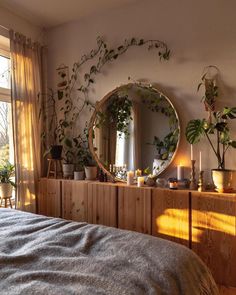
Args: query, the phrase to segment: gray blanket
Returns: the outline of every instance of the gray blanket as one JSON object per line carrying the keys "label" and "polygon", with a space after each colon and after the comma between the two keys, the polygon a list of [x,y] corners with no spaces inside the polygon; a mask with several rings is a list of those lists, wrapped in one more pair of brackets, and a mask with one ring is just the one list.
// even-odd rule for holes
{"label": "gray blanket", "polygon": [[133,232],[120,230],[108,227],[68,221],[56,218],[48,218],[43,216],[6,209],[0,209],[0,294],[20,294],[24,295],[31,294],[58,295],[71,294],[108,294],[121,295],[138,294],[203,295],[213,295],[218,294],[217,288],[208,270],[198,257],[185,247],[165,240]]}

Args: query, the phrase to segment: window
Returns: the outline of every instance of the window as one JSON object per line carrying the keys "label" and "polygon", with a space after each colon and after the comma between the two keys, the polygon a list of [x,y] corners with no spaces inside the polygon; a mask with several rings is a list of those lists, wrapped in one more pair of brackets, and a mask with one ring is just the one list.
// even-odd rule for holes
{"label": "window", "polygon": [[13,140],[12,125],[11,108],[10,85],[10,64],[9,43],[9,39],[0,35],[0,164],[5,161],[9,161],[14,164],[14,155]]}

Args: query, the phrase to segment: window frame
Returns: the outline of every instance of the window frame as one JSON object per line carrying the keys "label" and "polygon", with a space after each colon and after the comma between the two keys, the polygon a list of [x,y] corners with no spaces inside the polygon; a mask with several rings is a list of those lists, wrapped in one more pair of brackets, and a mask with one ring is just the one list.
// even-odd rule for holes
{"label": "window frame", "polygon": [[[7,89],[9,88],[0,87],[0,101],[7,102],[11,103],[11,88]],[[10,60],[10,50],[6,50],[0,47],[0,56],[2,56],[6,58],[9,58]]]}

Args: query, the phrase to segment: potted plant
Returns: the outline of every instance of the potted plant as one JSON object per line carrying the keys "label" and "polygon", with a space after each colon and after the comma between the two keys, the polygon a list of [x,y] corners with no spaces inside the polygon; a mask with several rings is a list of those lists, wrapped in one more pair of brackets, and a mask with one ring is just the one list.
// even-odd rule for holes
{"label": "potted plant", "polygon": [[[210,121],[206,119],[200,119],[190,120],[187,125],[186,132],[186,136],[187,140],[190,144],[194,144],[200,141],[201,137],[206,137],[217,159],[218,165],[217,169],[212,169],[212,173],[213,181],[216,187],[219,192],[229,192],[232,188],[232,177],[233,171],[225,169],[225,159],[226,153],[230,147],[236,148],[236,140],[231,139],[229,127],[229,120],[236,119],[236,107],[228,108],[230,107],[226,107],[219,111],[214,111],[213,114],[212,120]],[[213,137],[215,140],[214,142]]]}
{"label": "potted plant", "polygon": [[1,166],[0,167],[0,197],[4,199],[5,198],[12,196],[12,188],[16,186],[14,181],[12,179],[13,175],[14,177],[15,170],[15,166],[11,164],[11,163],[7,161]]}

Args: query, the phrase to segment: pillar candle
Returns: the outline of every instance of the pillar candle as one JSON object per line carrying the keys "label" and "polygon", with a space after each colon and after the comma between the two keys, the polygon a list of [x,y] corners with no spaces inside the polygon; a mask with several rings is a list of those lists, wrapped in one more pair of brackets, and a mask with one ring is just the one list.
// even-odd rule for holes
{"label": "pillar candle", "polygon": [[202,154],[200,150],[199,155],[199,170],[202,171]]}
{"label": "pillar candle", "polygon": [[137,179],[137,183],[138,187],[140,187],[144,186],[144,177],[139,176]]}
{"label": "pillar candle", "polygon": [[181,164],[177,166],[177,180],[183,180],[184,178],[184,166],[182,166]]}
{"label": "pillar candle", "polygon": [[134,181],[134,172],[132,171],[127,171],[127,185],[132,185]]}

